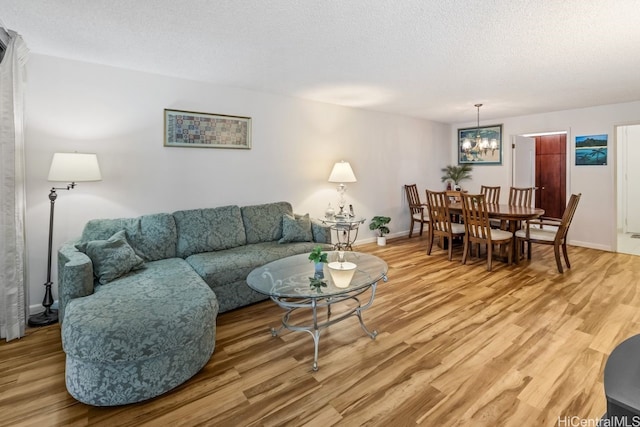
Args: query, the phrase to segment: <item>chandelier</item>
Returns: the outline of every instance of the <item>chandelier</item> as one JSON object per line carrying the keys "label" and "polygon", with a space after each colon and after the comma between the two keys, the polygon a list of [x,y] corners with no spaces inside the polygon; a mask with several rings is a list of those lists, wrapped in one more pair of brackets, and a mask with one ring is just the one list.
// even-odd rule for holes
{"label": "chandelier", "polygon": [[476,104],[474,105],[477,109],[477,123],[475,139],[466,138],[463,140],[462,147],[466,152],[473,152],[477,153],[482,152],[486,155],[487,151],[490,149],[493,154],[498,147],[498,142],[496,138],[490,139],[486,137],[481,137],[480,126],[479,122],[480,122],[479,116],[480,108],[484,104]]}

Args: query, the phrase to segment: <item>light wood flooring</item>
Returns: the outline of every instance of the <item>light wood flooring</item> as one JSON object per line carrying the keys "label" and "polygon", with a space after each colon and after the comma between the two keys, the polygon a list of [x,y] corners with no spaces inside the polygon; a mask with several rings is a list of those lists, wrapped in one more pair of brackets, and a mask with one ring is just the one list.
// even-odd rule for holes
{"label": "light wood flooring", "polygon": [[535,245],[533,260],[515,267],[495,261],[492,273],[485,270],[485,260],[473,257],[466,267],[460,264],[461,250],[454,251],[454,262],[449,262],[444,250],[434,249],[432,256],[426,256],[426,236],[391,240],[385,248],[365,244],[355,249],[376,254],[387,261],[389,282],[380,284],[373,307],[363,314],[366,324],[380,333],[374,341],[364,335],[355,317],[333,326],[321,334],[318,372],[312,372],[313,343],[308,333],[288,332],[274,339],[268,329],[279,324],[282,310],[270,301],[219,315],[215,353],[204,369],[184,385],[151,401],[122,407],[100,408],[80,404],[67,394],[64,382],[64,359],[57,325],[31,330],[23,339],[0,343],[0,425],[64,426],[191,425],[232,426],[408,426],[417,424],[427,426],[560,426],[559,420],[597,420],[605,411],[603,370],[608,355],[620,340],[640,332],[640,257],[575,247],[569,247],[573,268],[562,274],[557,273],[551,249]]}

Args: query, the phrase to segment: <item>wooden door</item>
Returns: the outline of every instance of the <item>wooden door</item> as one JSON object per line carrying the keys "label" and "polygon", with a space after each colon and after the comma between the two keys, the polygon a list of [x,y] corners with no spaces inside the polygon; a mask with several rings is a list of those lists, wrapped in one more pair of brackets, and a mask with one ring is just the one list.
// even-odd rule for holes
{"label": "wooden door", "polygon": [[545,216],[561,218],[564,212],[566,205],[566,134],[557,134],[553,135],[536,136],[536,180],[535,206],[545,210]]}

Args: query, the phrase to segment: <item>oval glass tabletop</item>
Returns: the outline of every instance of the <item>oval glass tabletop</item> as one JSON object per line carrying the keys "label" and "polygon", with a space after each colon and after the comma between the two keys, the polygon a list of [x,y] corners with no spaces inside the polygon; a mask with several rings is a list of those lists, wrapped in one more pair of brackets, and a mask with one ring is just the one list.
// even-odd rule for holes
{"label": "oval glass tabletop", "polygon": [[[356,264],[356,270],[350,283],[347,287],[337,287],[334,283],[327,264],[324,264],[323,273],[326,287],[321,287],[319,291],[310,286],[310,279],[314,279],[314,263],[308,260],[308,254],[301,254],[274,261],[252,271],[247,278],[247,284],[256,291],[273,297],[308,298],[323,298],[348,293],[371,285],[386,277],[388,266],[383,260],[373,255],[356,252],[344,252],[344,261]],[[338,251],[329,251],[328,256],[329,263],[338,260]]]}

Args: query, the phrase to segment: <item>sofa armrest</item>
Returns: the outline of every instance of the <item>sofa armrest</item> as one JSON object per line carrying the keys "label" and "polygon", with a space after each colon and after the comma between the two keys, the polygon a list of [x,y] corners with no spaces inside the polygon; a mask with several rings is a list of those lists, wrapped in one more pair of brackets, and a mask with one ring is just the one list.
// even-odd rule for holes
{"label": "sofa armrest", "polygon": [[318,220],[311,218],[311,225],[314,242],[332,244],[331,237],[331,230],[329,226]]}
{"label": "sofa armrest", "polygon": [[94,281],[93,266],[89,257],[75,248],[76,241],[63,244],[58,251],[58,285],[59,307],[59,320],[61,324],[64,318],[64,311],[67,304],[73,299],[90,295],[94,293]]}

